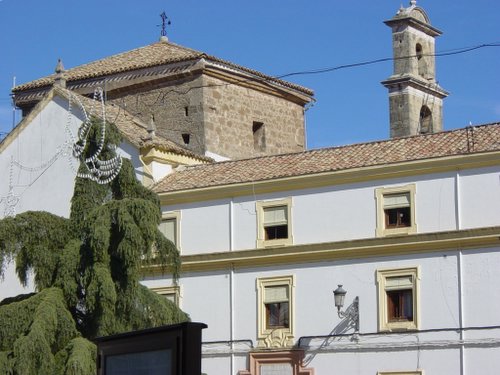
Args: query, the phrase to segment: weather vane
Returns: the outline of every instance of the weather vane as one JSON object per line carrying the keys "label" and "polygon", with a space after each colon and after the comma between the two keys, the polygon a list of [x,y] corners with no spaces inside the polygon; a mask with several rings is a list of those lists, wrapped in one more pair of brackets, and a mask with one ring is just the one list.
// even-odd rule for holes
{"label": "weather vane", "polygon": [[167,16],[164,10],[160,15],[161,19],[162,19],[162,23],[161,27],[162,27],[161,31],[161,35],[162,37],[166,37],[166,27],[167,25],[171,25],[171,21],[170,20]]}

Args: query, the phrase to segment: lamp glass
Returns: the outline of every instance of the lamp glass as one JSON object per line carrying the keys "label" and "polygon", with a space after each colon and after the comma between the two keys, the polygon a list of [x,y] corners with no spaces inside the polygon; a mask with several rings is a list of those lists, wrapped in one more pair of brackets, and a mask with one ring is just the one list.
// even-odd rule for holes
{"label": "lamp glass", "polygon": [[342,285],[338,285],[338,287],[334,292],[335,306],[340,309],[342,306],[343,308],[345,296],[347,292],[342,288]]}

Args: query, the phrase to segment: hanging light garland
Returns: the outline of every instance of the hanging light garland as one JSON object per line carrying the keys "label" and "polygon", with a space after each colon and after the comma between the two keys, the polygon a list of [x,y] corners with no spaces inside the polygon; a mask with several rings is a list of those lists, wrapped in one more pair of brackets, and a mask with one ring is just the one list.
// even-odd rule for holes
{"label": "hanging light garland", "polygon": [[[91,156],[86,158],[84,156],[84,152],[87,142],[89,132],[92,126],[91,120],[96,106],[93,104],[88,114],[84,106],[78,97],[70,94],[68,118],[66,129],[70,132],[73,143],[73,156],[80,161],[82,165],[86,167],[86,172],[77,172],[77,177],[89,179],[99,184],[106,184],[112,181],[119,173],[122,165],[122,158],[118,155],[108,160],[102,160],[100,157],[104,147],[106,132],[106,114],[104,102],[103,89],[99,87],[94,90],[94,103],[100,102],[101,108],[100,136],[98,140],[97,147]],[[72,113],[71,108],[71,98],[74,96],[80,107],[84,115],[84,120],[80,126],[77,133],[77,139],[74,138],[70,130],[70,126]],[[108,149],[116,154],[116,145],[108,145]]]}

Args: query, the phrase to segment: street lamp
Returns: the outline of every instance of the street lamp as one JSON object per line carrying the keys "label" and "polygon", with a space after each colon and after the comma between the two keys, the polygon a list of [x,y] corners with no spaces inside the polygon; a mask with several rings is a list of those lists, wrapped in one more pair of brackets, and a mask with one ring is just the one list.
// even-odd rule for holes
{"label": "street lamp", "polygon": [[337,289],[333,291],[334,297],[335,305],[338,311],[338,315],[341,319],[346,318],[354,324],[355,333],[359,331],[359,298],[360,297],[356,296],[351,306],[350,305],[346,311],[340,311],[344,305],[345,296],[347,293],[347,291],[343,289],[341,284],[339,284]]}

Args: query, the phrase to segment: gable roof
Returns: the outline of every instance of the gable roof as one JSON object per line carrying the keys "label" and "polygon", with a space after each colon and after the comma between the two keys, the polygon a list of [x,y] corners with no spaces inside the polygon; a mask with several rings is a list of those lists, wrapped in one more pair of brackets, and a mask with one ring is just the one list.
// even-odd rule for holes
{"label": "gable roof", "polygon": [[[304,87],[266,75],[257,71],[235,64],[201,52],[166,41],[160,41],[149,45],[114,55],[82,65],[64,71],[64,76],[68,83],[76,81],[100,77],[118,73],[151,67],[180,62],[202,59],[220,63],[227,66],[258,77],[285,87],[297,90],[308,95],[313,95],[313,91]],[[14,93],[27,90],[38,89],[52,85],[57,74],[53,74],[12,88]]]}
{"label": "gable roof", "polygon": [[[105,104],[106,116],[107,121],[114,124],[125,139],[138,149],[150,147],[155,147],[162,150],[189,157],[206,162],[211,162],[213,159],[193,152],[164,137],[155,135],[152,139],[147,130],[147,125],[143,123],[140,119],[132,115],[123,109],[112,104]],[[96,101],[56,85],[45,95],[45,99],[38,103],[34,110],[16,126],[16,127],[0,144],[9,142],[10,138],[16,136],[17,128],[22,129],[30,120],[34,116],[41,111],[50,100],[56,95],[58,95],[73,102],[80,102],[87,110],[92,107],[100,106],[100,103]],[[100,111],[96,111],[95,116],[102,119]]]}
{"label": "gable roof", "polygon": [[297,176],[310,175],[366,167],[388,165],[403,162],[480,153],[495,151],[500,151],[500,123],[490,124],[431,134],[344,146],[312,150],[303,152],[277,155],[232,161],[227,161],[195,166],[189,166],[170,174],[152,187],[156,193],[165,193],[212,187],[233,185],[250,182],[257,182]]}

